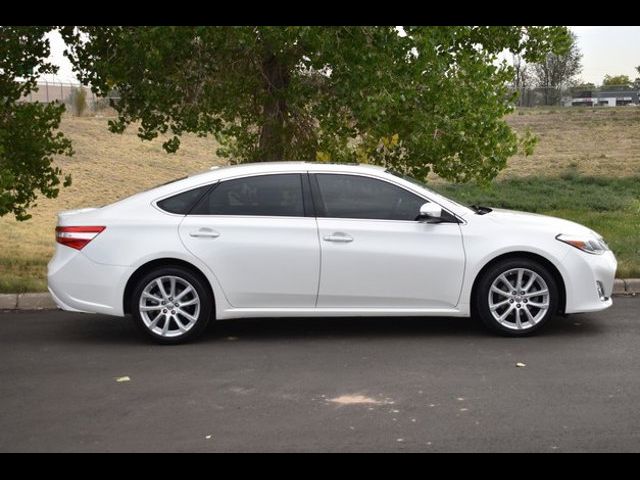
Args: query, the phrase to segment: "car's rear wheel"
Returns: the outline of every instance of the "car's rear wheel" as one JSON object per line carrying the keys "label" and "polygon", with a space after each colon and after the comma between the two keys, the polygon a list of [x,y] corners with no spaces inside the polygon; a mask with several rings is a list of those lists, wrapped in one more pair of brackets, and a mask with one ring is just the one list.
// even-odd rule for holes
{"label": "car's rear wheel", "polygon": [[555,278],[544,265],[531,259],[523,258],[511,258],[494,264],[484,272],[475,289],[474,312],[491,329],[501,334],[511,336],[523,336],[531,334],[544,326],[557,312],[558,300],[558,287]]}
{"label": "car's rear wheel", "polygon": [[196,337],[204,330],[210,319],[213,303],[209,290],[202,279],[187,269],[180,267],[161,267],[150,272],[142,277],[137,284],[131,299],[131,310],[135,323],[146,335],[158,343],[169,344],[183,343]]}

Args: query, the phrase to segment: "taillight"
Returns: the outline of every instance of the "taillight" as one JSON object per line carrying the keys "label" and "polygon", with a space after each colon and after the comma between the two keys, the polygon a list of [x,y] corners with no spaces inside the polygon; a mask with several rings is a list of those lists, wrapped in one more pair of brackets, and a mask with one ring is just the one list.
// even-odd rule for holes
{"label": "taillight", "polygon": [[62,227],[58,226],[56,229],[56,241],[61,244],[75,249],[80,250],[95,238],[95,237],[107,227],[101,226],[74,226]]}

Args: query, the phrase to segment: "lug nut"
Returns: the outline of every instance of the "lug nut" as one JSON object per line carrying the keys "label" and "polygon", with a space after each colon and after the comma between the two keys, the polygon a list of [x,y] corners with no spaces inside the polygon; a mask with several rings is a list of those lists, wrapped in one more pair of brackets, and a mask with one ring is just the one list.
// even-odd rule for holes
{"label": "lug nut", "polygon": [[517,308],[521,308],[521,305],[519,304],[516,305]]}
{"label": "lug nut", "polygon": [[175,314],[175,310],[171,310],[171,313],[174,314]]}
{"label": "lug nut", "polygon": [[165,309],[163,309],[162,312],[165,313],[168,311]]}
{"label": "lug nut", "polygon": [[514,303],[514,300],[513,299],[509,299],[509,303]]}
{"label": "lug nut", "polygon": [[525,299],[524,298],[523,303],[527,303],[528,301],[529,300]]}

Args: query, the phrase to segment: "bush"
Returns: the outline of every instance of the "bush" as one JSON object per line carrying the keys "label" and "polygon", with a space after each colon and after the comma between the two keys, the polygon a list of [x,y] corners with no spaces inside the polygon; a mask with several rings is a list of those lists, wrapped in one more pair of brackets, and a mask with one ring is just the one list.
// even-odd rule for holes
{"label": "bush", "polygon": [[71,102],[75,116],[82,116],[85,111],[87,107],[86,96],[87,98],[86,90],[82,87],[77,87],[72,91],[71,98]]}

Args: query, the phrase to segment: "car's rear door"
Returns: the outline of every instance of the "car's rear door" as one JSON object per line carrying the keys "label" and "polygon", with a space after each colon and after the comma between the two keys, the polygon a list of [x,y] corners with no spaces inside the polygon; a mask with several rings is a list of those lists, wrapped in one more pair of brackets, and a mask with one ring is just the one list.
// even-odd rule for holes
{"label": "car's rear door", "polygon": [[331,173],[310,174],[318,216],[318,224],[321,247],[321,276],[317,306],[331,308],[367,308],[400,309],[404,308],[449,309],[457,305],[463,278],[465,259],[459,223],[447,222],[434,224],[416,221],[420,208],[427,200],[389,181],[364,175]]}
{"label": "car's rear door", "polygon": [[314,307],[318,290],[320,260],[319,243],[315,218],[305,208],[303,182],[308,180],[299,173],[271,173],[223,180],[212,189],[185,218],[179,228],[180,237],[189,251],[207,264],[219,282],[231,306],[242,308],[261,307]]}

